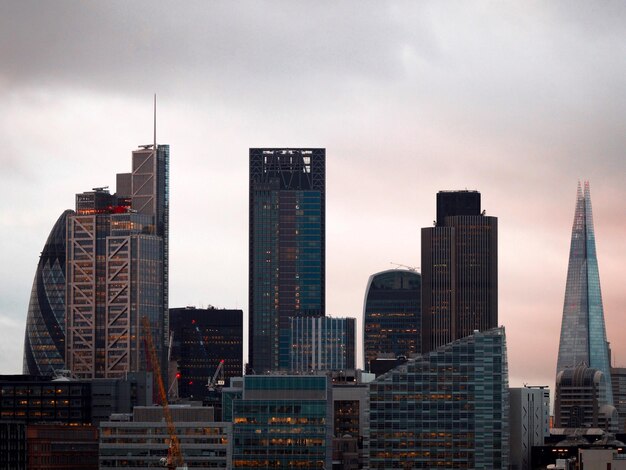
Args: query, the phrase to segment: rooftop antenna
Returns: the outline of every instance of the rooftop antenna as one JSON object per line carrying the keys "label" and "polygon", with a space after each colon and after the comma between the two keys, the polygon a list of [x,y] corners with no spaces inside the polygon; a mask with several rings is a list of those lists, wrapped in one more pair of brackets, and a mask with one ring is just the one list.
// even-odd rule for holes
{"label": "rooftop antenna", "polygon": [[153,147],[155,151],[157,150],[156,131],[156,109],[157,103],[156,92],[154,95],[154,113],[153,132],[153,137],[154,147]]}

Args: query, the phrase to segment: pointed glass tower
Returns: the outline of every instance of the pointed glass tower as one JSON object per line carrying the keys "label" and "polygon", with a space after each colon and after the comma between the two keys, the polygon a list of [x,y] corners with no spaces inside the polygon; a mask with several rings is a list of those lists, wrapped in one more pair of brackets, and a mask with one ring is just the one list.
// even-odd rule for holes
{"label": "pointed glass tower", "polygon": [[605,381],[606,403],[613,404],[610,369],[609,352],[604,319],[594,233],[592,211],[590,198],[589,183],[585,181],[583,190],[578,183],[577,200],[572,232],[570,252],[557,366],[557,373],[568,368],[572,368],[582,363],[603,373]]}

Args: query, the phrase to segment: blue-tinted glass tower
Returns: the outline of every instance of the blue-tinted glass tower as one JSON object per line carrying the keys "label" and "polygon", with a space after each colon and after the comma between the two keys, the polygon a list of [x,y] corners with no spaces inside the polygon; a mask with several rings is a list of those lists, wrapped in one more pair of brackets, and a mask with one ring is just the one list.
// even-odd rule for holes
{"label": "blue-tinted glass tower", "polygon": [[23,373],[33,375],[52,375],[55,370],[64,369],[65,357],[65,301],[66,221],[68,216],[74,213],[70,210],[66,210],[57,220],[52,229],[41,253],[34,280],[29,304],[26,327],[24,350]]}
{"label": "blue-tinted glass tower", "polygon": [[508,370],[504,328],[496,328],[471,335],[447,344],[392,369],[370,384],[370,400],[369,469],[386,469],[396,468],[427,469],[439,468],[507,469],[509,460],[509,427]]}
{"label": "blue-tinted glass tower", "polygon": [[289,367],[289,318],[301,316],[323,316],[325,312],[325,149],[272,149],[250,148],[249,199],[249,362],[253,371],[260,374]]}
{"label": "blue-tinted glass tower", "polygon": [[563,312],[557,367],[557,375],[560,371],[578,366],[582,363],[603,373],[606,387],[605,394],[607,404],[613,404],[609,351],[605,326],[595,242],[589,183],[585,181],[583,190],[579,182],[577,193],[577,199],[572,232],[567,279]]}
{"label": "blue-tinted glass tower", "polygon": [[370,363],[382,354],[394,356],[409,356],[420,352],[421,326],[421,274],[410,270],[393,269],[374,274],[369,278],[364,301],[364,325],[363,340],[365,369],[370,371]]}

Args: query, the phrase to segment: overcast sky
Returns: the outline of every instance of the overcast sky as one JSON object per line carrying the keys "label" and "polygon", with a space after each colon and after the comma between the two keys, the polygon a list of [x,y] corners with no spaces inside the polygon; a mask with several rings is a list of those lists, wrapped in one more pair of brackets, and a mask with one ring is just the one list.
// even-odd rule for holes
{"label": "overcast sky", "polygon": [[130,171],[131,150],[152,140],[152,94],[158,93],[158,142],[171,144],[170,306],[206,305],[247,310],[248,147],[325,147],[327,154],[327,314],[361,318],[366,281],[372,273],[391,268],[391,262],[420,267],[420,228],[433,225],[436,191],[446,189],[477,189],[482,193],[483,209],[499,218],[499,322],[506,326],[511,384],[548,384],[553,387],[577,180],[590,180],[605,317],[616,365],[626,365],[624,265],[626,257],[626,2],[503,2],[359,2],[311,1],[240,2],[68,1],[42,2],[0,0],[0,373],[21,373],[26,312],[38,257],[53,224],[64,209],[73,207],[75,193],[115,183],[115,173]]}

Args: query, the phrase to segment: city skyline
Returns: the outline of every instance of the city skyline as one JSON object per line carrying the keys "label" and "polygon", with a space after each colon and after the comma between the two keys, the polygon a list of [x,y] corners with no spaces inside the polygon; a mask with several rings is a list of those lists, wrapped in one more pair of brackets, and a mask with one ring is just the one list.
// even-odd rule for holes
{"label": "city skyline", "polygon": [[[375,6],[358,12],[347,6],[319,7],[295,5],[267,16],[251,5],[249,10],[197,4],[169,19],[164,8],[145,9],[145,4],[62,8],[28,3],[3,6],[1,37],[13,46],[0,51],[5,66],[0,75],[0,137],[6,146],[1,158],[3,195],[0,211],[3,267],[0,282],[0,372],[15,373],[21,371],[24,328],[37,257],[59,213],[73,207],[73,195],[91,185],[114,185],[115,171],[127,165],[128,150],[152,140],[151,93],[159,93],[159,141],[171,144],[170,307],[191,304],[243,309],[247,319],[247,159],[249,147],[286,145],[327,148],[326,311],[329,316],[360,317],[368,276],[391,267],[391,261],[420,267],[420,228],[432,224],[437,190],[474,188],[484,195],[484,208],[499,219],[499,323],[507,327],[511,386],[526,382],[553,386],[568,259],[572,194],[578,179],[589,179],[593,187],[595,230],[606,323],[615,365],[626,365],[626,342],[619,332],[626,298],[623,288],[625,213],[624,162],[626,107],[620,78],[625,75],[624,6],[613,4],[591,10],[583,4],[507,5],[488,11],[476,5],[461,5],[457,10],[434,4],[411,7]],[[154,63],[163,68],[157,74],[140,74]],[[480,18],[477,25],[465,22],[466,17]]]}

